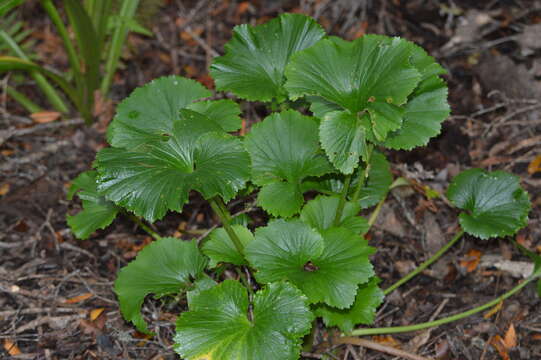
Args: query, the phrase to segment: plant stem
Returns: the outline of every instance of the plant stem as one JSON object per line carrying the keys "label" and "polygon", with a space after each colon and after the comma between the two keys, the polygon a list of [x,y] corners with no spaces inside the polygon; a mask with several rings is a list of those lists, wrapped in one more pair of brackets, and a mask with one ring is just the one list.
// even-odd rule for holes
{"label": "plant stem", "polygon": [[343,211],[347,200],[347,194],[348,196],[352,176],[350,173],[350,175],[346,175],[344,185],[342,191],[336,211],[336,213],[334,221],[334,226],[338,226],[340,223],[342,216]]}
{"label": "plant stem", "polygon": [[[35,80],[37,84],[41,89],[55,109],[63,113],[67,113],[69,110],[67,106],[51,84],[47,80],[44,75],[40,74],[36,69],[30,72],[31,77]],[[19,57],[24,60],[30,61],[29,58],[19,46],[15,40],[11,37],[4,31],[0,29],[0,37],[9,48]]]}
{"label": "plant stem", "polygon": [[373,226],[376,221],[379,214],[383,205],[386,200],[386,195],[377,205],[376,207],[371,214],[368,221],[369,229]]}
{"label": "plant stem", "polygon": [[441,325],[462,319],[492,307],[503,301],[518,292],[528,284],[535,279],[539,277],[535,275],[531,275],[530,277],[507,292],[495,299],[482,305],[461,313],[457,314],[437,320],[413,325],[381,328],[374,328],[358,329],[353,331],[348,335],[357,336],[387,334],[399,333],[420,330]]}
{"label": "plant stem", "polygon": [[7,94],[21,105],[28,111],[31,113],[34,113],[39,112],[44,110],[40,107],[40,106],[36,104],[23,94],[19,92],[13,88],[7,85],[6,90]]}
{"label": "plant stem", "polygon": [[127,216],[142,229],[145,231],[156,240],[159,240],[163,238],[156,232],[143,222],[141,219],[134,215],[126,213]]}
{"label": "plant stem", "polygon": [[231,216],[221,198],[216,196],[209,201],[211,206],[214,211],[219,217],[222,223],[225,230],[229,236],[238,252],[243,255],[243,246],[238,236],[234,230],[231,225]]}
{"label": "plant stem", "polygon": [[364,168],[361,172],[359,176],[358,184],[357,185],[354,193],[352,199],[353,202],[357,202],[359,198],[361,190],[364,185],[367,175],[367,168]]}
{"label": "plant stem", "polygon": [[445,245],[441,248],[432,256],[420,265],[415,269],[399,280],[388,288],[383,291],[385,295],[387,295],[403,284],[407,282],[414,277],[420,273],[442,256],[447,250],[451,247],[463,236],[464,232],[465,231],[461,230]]}
{"label": "plant stem", "polygon": [[62,40],[68,56],[68,59],[73,70],[76,75],[80,76],[81,70],[78,56],[72,43],[69,36],[68,32],[55,6],[51,0],[42,0],[41,3],[43,7],[51,19],[57,30]]}
{"label": "plant stem", "polygon": [[119,24],[115,29],[112,38],[110,47],[108,51],[108,57],[106,62],[104,76],[101,84],[100,91],[102,96],[106,97],[107,95],[117,68],[122,49],[129,31],[129,20],[133,18],[139,4],[139,0],[123,0],[121,6],[118,16],[120,20]]}

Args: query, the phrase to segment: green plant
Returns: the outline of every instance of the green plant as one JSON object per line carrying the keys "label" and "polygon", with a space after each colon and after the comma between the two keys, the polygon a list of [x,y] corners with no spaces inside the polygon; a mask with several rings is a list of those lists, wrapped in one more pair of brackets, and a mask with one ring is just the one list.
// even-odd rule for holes
{"label": "green plant", "polygon": [[[327,326],[338,326],[344,333],[356,335],[410,331],[444,323],[478,312],[517,292],[541,274],[538,261],[532,277],[494,301],[467,312],[429,323],[395,328],[354,328],[360,324],[370,325],[385,295],[417,274],[419,270],[383,291],[369,259],[375,251],[363,237],[373,224],[390,188],[408,183],[403,179],[393,180],[388,161],[380,149],[409,149],[424,145],[440,132],[440,124],[449,114],[446,83],[439,77],[445,70],[416,45],[402,39],[368,34],[352,42],[328,36],[314,20],[303,15],[285,14],[261,26],[237,26],[223,56],[215,59],[210,70],[219,91],[230,91],[242,99],[266,102],[273,112],[261,122],[253,125],[247,136],[231,135],[241,127],[240,108],[233,100],[204,100],[213,94],[196,81],[175,76],[159,78],[136,90],[120,104],[107,133],[110,146],[97,153],[94,171],[81,174],[74,182],[69,196],[77,193],[83,201],[83,211],[67,220],[77,237],[87,238],[95,229],[108,226],[122,208],[157,240],[140,251],[136,259],[120,270],[115,286],[123,316],[143,332],[150,332],[140,312],[146,295],[171,296],[187,309],[178,319],[175,350],[185,359],[299,359],[302,342],[319,316]],[[516,176],[498,171],[489,173],[476,169],[463,172],[454,179],[447,193],[451,202],[464,211],[460,216],[461,231],[441,251],[418,268],[423,269],[440,256],[465,233],[484,238],[511,235],[526,224],[530,203]],[[154,223],[170,210],[181,212],[191,190],[201,193],[223,224],[203,239],[188,241],[158,235],[138,217]],[[267,224],[248,222],[248,227],[235,219],[247,211],[231,214],[227,202],[234,198],[245,199],[257,191],[257,204],[270,216]],[[360,211],[377,205],[368,219],[358,215]],[[237,276],[225,275],[224,269],[233,269]],[[302,115],[307,106],[314,115]]]}
{"label": "green plant", "polygon": [[[62,3],[71,27],[75,36],[72,40],[53,0],[40,0],[41,5],[55,26],[62,41],[68,57],[70,68],[68,73],[63,75],[50,71],[34,62],[27,54],[27,50],[19,45],[28,36],[27,32],[17,33],[12,31],[13,26],[7,26],[0,31],[0,45],[8,49],[7,56],[0,56],[0,71],[9,71],[20,70],[27,71],[36,82],[54,108],[64,114],[70,110],[64,99],[57,92],[48,79],[61,88],[87,123],[91,123],[96,91],[107,96],[113,76],[117,70],[120,56],[129,31],[131,30],[149,34],[133,19],[140,0],[122,0],[117,14],[112,11],[113,0],[86,0],[84,3],[78,0],[63,0]],[[10,95],[32,113],[40,108],[14,89],[8,88]],[[8,1],[5,7],[0,9],[0,16],[22,3],[22,1]]]}

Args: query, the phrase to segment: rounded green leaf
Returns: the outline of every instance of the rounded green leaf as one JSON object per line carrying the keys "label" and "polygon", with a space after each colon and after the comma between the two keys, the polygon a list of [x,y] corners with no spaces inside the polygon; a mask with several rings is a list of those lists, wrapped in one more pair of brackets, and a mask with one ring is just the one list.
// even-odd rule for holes
{"label": "rounded green leaf", "polygon": [[245,184],[249,177],[249,158],[240,140],[224,133],[216,123],[201,114],[188,110],[180,110],[180,120],[175,122],[172,130],[168,137],[153,141],[132,150],[117,148],[105,148],[97,154],[95,165],[100,175],[98,188],[107,198],[152,222],[164,216],[168,210],[181,211],[190,190],[198,190],[206,199],[219,195],[227,201],[233,197]]}
{"label": "rounded green leaf", "polygon": [[326,114],[323,119],[320,126],[319,134],[322,146],[330,160],[337,169],[345,174],[351,174],[358,165],[360,156],[366,157],[367,147],[365,129],[361,121],[357,116],[345,111],[337,111]]}
{"label": "rounded green leaf", "polygon": [[324,29],[311,18],[300,14],[284,14],[264,24],[256,26],[244,25],[236,26],[233,31],[233,37],[225,46],[225,55],[215,58],[211,66],[210,72],[215,81],[217,89],[223,91],[230,91],[239,97],[249,100],[270,101],[275,98],[281,101],[288,96],[283,88],[284,78],[284,70],[292,54],[311,46],[325,36]]}
{"label": "rounded green leaf", "polygon": [[98,192],[96,180],[97,174],[95,171],[87,171],[80,174],[72,183],[68,193],[68,198],[70,201],[75,193],[82,201],[83,210],[73,216],[67,215],[67,222],[74,235],[80,239],[87,239],[92,233],[98,229],[102,229],[110,225],[117,215],[119,208],[110,201],[106,200],[104,196]]}
{"label": "rounded green leaf", "polygon": [[[237,265],[247,265],[244,255],[239,253],[231,239],[223,227],[214,230],[209,234],[209,238],[205,242],[202,248],[203,253],[210,258],[210,266],[214,267],[221,262],[225,262]],[[232,225],[233,229],[239,238],[244,247],[253,240],[253,235],[250,230],[244,226],[238,225]]]}
{"label": "rounded green leaf", "polygon": [[346,333],[351,332],[355,326],[360,324],[369,325],[374,322],[377,308],[383,303],[384,295],[383,291],[378,287],[379,279],[374,277],[367,284],[360,285],[353,305],[347,309],[338,309],[322,304],[316,305],[315,312],[316,316],[322,317],[326,326],[337,326]]}
{"label": "rounded green leaf", "polygon": [[255,275],[258,282],[267,283],[286,279],[299,287],[312,303],[324,302],[332,306],[343,308],[349,307],[354,301],[358,285],[367,281],[374,273],[368,257],[373,251],[366,241],[348,229],[342,228],[330,228],[319,233],[308,225],[297,220],[293,221],[276,220],[265,227],[258,229],[255,234],[255,239],[245,249],[246,258],[257,271]]}
{"label": "rounded green leaf", "polygon": [[[415,45],[402,39],[376,35],[367,35],[350,42],[335,37],[322,40],[315,45],[293,56],[286,70],[287,81],[285,87],[293,99],[308,95],[320,97],[347,110],[355,117],[361,112],[367,112],[370,117],[370,129],[378,141],[384,140],[388,132],[399,129],[402,123],[402,110],[400,106],[404,104],[421,79],[421,75],[410,60]],[[325,108],[330,107],[326,103]]]}
{"label": "rounded green leaf", "polygon": [[251,158],[253,181],[258,185],[263,187],[258,198],[258,203],[267,211],[273,215],[287,217],[298,213],[303,202],[302,193],[300,186],[302,179],[309,176],[319,176],[332,171],[332,168],[319,146],[318,131],[318,125],[315,118],[304,116],[294,110],[289,110],[279,113],[274,113],[261,122],[253,126],[252,130],[246,137],[245,144]]}
{"label": "rounded green leaf", "polygon": [[[340,199],[340,196],[319,196],[314,199],[306,203],[300,214],[300,219],[307,224],[319,231],[325,230],[332,227]],[[342,217],[339,226],[346,228],[357,234],[362,235],[368,231],[369,227],[367,220],[364,217],[358,216],[361,208],[359,204],[355,204],[351,202],[346,202],[345,206],[342,213]]]}
{"label": "rounded green leaf", "polygon": [[156,79],[136,89],[118,105],[116,114],[108,129],[108,141],[112,146],[133,149],[150,141],[160,140],[172,132],[174,123],[179,117],[179,111],[198,99],[208,97],[213,94],[202,85],[196,81],[178,76],[169,76]]}
{"label": "rounded green leaf", "polygon": [[193,297],[190,303],[190,310],[182,314],[177,321],[177,332],[175,338],[175,349],[185,360],[243,360],[266,359],[297,360],[300,355],[302,337],[310,331],[313,315],[309,309],[306,298],[299,290],[284,282],[272,283],[256,293],[250,305],[247,291],[238,281],[226,280],[220,284]]}
{"label": "rounded green leaf", "polygon": [[150,244],[140,251],[136,259],[121,269],[115,282],[115,291],[119,300],[121,313],[125,319],[132,322],[139,331],[148,333],[147,325],[140,313],[141,306],[146,296],[150,294],[157,296],[177,293],[191,281],[189,277],[198,278],[206,267],[207,261],[199,251],[195,241],[185,241],[174,238],[163,238]]}
{"label": "rounded green leaf", "polygon": [[520,177],[502,171],[486,172],[481,169],[471,169],[462,172],[454,178],[447,191],[447,196],[454,205],[465,211],[460,214],[460,224],[466,232],[482,239],[511,235],[527,225],[528,216],[531,206],[527,193],[520,187]]}
{"label": "rounded green leaf", "polygon": [[241,120],[240,116],[241,112],[239,105],[234,101],[227,99],[223,99],[221,100],[212,100],[196,102],[188,105],[187,108],[206,116],[221,126],[224,131],[231,132],[239,130],[241,126]]}

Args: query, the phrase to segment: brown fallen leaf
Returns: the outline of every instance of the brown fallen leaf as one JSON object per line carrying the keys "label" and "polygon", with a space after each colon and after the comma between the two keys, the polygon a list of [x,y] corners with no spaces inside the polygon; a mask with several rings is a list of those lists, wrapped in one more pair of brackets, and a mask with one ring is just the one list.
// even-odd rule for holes
{"label": "brown fallen leaf", "polygon": [[95,321],[103,312],[106,309],[104,308],[97,308],[90,311],[89,317],[91,321]]}
{"label": "brown fallen leaf", "polygon": [[482,253],[479,251],[475,249],[470,249],[466,255],[466,259],[461,261],[460,262],[460,266],[467,269],[465,270],[469,273],[475,270],[479,264],[481,257]]}
{"label": "brown fallen leaf", "polygon": [[511,360],[507,350],[500,335],[495,335],[490,342],[490,343],[498,352],[502,360]]}
{"label": "brown fallen leaf", "polygon": [[5,183],[1,185],[0,186],[0,196],[4,196],[5,195],[9,192],[10,188],[10,184],[9,183]]}
{"label": "brown fallen leaf", "polygon": [[4,342],[3,346],[5,350],[10,356],[14,356],[21,355],[22,353],[15,342],[11,341],[11,340],[6,338],[4,341]]}
{"label": "brown fallen leaf", "polygon": [[30,116],[35,122],[40,123],[47,123],[52,122],[60,118],[61,114],[60,112],[52,111],[42,111],[40,112],[32,113]]}
{"label": "brown fallen leaf", "polygon": [[378,336],[373,336],[372,339],[373,341],[383,345],[392,347],[397,348],[401,345],[401,343],[393,337],[390,335],[376,335]]}
{"label": "brown fallen leaf", "polygon": [[94,295],[91,293],[85,293],[80,295],[79,295],[65,300],[64,303],[67,304],[73,304],[81,302],[88,299],[92,297]]}
{"label": "brown fallen leaf", "polygon": [[538,155],[529,163],[527,171],[531,175],[538,172],[541,172],[541,155]]}
{"label": "brown fallen leaf", "polygon": [[510,324],[510,325],[503,339],[503,343],[506,348],[507,349],[511,349],[516,347],[517,345],[517,338],[515,328],[513,324]]}

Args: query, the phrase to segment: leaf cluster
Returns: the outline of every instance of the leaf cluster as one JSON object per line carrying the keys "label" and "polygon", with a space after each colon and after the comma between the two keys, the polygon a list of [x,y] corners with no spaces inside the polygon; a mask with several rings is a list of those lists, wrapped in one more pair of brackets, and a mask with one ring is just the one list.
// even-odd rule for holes
{"label": "leaf cluster", "polygon": [[[242,123],[239,104],[229,99],[211,99],[213,93],[193,80],[175,76],[159,78],[137,89],[121,103],[107,133],[110,146],[97,153],[94,170],[76,178],[69,195],[77,194],[82,199],[83,211],[67,220],[76,235],[82,238],[110,224],[121,209],[153,223],[170,211],[181,212],[193,190],[209,202],[224,224],[199,242],[162,237],[142,250],[135,260],[121,270],[115,285],[123,316],[143,332],[149,331],[140,311],[146,295],[171,296],[189,309],[178,317],[175,350],[185,359],[298,359],[303,337],[309,332],[316,316],[348,333],[358,324],[371,324],[384,297],[369,257],[376,251],[363,236],[372,225],[360,212],[385,200],[393,180],[383,149],[408,149],[424,145],[440,131],[440,125],[449,112],[443,68],[414,43],[401,39],[369,34],[351,42],[328,36],[312,18],[297,14],[285,14],[260,26],[238,25],[222,56],[215,59],[210,69],[218,90],[230,92],[242,99],[266,102],[272,111],[262,122],[254,124],[246,136],[237,135]],[[487,174],[477,169],[458,176],[449,188],[449,200],[467,212],[460,215],[460,222],[466,232],[483,238],[508,235],[525,225],[530,202],[514,176],[499,172]],[[257,205],[267,213],[268,223],[233,223],[226,203],[238,196],[241,200],[257,191]],[[238,277],[227,279],[225,269],[236,269]]]}

